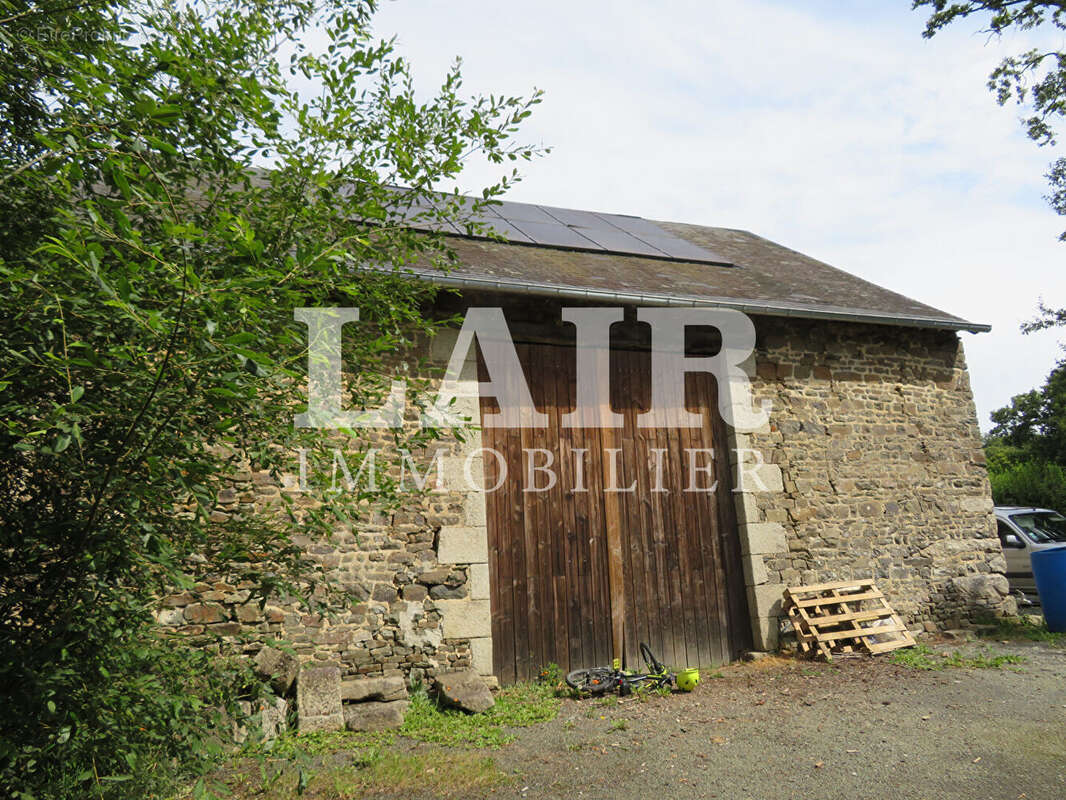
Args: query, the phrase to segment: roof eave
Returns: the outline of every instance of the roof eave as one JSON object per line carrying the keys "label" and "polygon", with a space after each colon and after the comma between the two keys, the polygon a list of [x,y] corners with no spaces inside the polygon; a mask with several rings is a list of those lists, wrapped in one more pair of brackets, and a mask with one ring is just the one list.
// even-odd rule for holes
{"label": "roof eave", "polygon": [[976,333],[992,331],[990,325],[949,318],[929,317],[917,315],[894,315],[859,309],[827,308],[795,304],[725,298],[625,292],[523,281],[482,276],[476,277],[417,270],[413,273],[418,277],[444,287],[462,289],[473,289],[511,293],[643,305],[728,308],[750,314],[773,316],[952,330]]}

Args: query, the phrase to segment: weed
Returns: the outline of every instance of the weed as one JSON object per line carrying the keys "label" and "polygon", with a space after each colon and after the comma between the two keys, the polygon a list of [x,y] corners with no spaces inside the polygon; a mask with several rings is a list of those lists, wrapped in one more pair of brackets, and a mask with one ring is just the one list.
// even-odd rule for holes
{"label": "weed", "polygon": [[937,658],[937,654],[926,645],[920,644],[910,648],[901,649],[894,652],[889,660],[894,664],[914,669],[929,670],[937,670],[942,668],[942,664]]}
{"label": "weed", "polygon": [[312,770],[292,764],[283,765],[277,772],[259,781],[231,780],[229,788],[236,791],[236,797],[254,797],[266,800],[286,800],[298,796],[347,800],[379,795],[402,796],[427,793],[435,797],[453,797],[471,791],[481,795],[513,782],[515,778],[502,772],[491,758],[472,753],[435,750],[429,752],[407,753],[375,749],[358,762]]}
{"label": "weed", "polygon": [[992,654],[987,652],[974,655],[967,655],[959,651],[954,651],[949,654],[936,652],[924,644],[895,651],[890,659],[892,663],[913,669],[926,670],[941,670],[947,668],[978,669],[999,669],[1008,664],[1017,664],[1024,663],[1024,657],[1010,654]]}
{"label": "weed", "polygon": [[1062,647],[1066,647],[1066,633],[1052,632],[1048,629],[1046,621],[1042,620],[1038,623],[1031,622],[1028,617],[1014,618],[989,617],[981,620],[985,625],[994,626],[980,631],[982,637],[998,640],[1033,641],[1048,643]]}
{"label": "weed", "polygon": [[549,685],[554,687],[559,685],[563,681],[563,677],[562,671],[558,664],[551,662],[545,666],[539,671],[538,678],[538,682]]}
{"label": "weed", "polygon": [[[435,749],[433,754],[406,755],[391,749],[402,738],[460,748],[498,748],[515,738],[505,729],[535,725],[555,718],[561,704],[550,685],[526,683],[500,689],[494,707],[481,714],[473,715],[441,706],[423,690],[415,692],[401,729],[370,733],[340,732],[286,733],[272,743],[248,745],[235,760],[227,780],[231,789],[252,792],[253,784],[257,785],[256,796],[288,798],[301,786],[312,789],[311,795],[345,800],[385,791],[401,795],[432,788],[432,795],[443,797],[472,788],[488,791],[509,781],[490,758]],[[323,763],[337,763],[321,757],[344,752],[344,768],[323,768]],[[418,783],[418,775],[431,776]]]}
{"label": "weed", "polygon": [[384,753],[370,765],[359,769],[344,769],[322,776],[323,782],[332,783],[332,788],[340,798],[359,798],[371,794],[385,793],[401,796],[427,792],[436,797],[450,796],[458,791],[479,794],[511,782],[515,779],[503,773],[491,758],[471,753],[438,753],[425,754]]}
{"label": "weed", "polygon": [[346,731],[302,733],[290,730],[271,743],[246,747],[242,752],[246,755],[255,755],[259,753],[267,753],[273,758],[293,760],[299,756],[314,756],[330,754],[343,751],[360,751],[372,748],[388,747],[396,737],[392,732],[360,733]]}
{"label": "weed", "polygon": [[627,721],[624,719],[620,719],[615,721],[610,725],[609,730],[611,732],[619,731],[623,731],[627,730]]}
{"label": "weed", "polygon": [[554,695],[551,687],[543,684],[519,684],[502,689],[497,695],[495,706],[482,714],[470,715],[458,710],[441,707],[423,692],[412,696],[411,705],[399,733],[411,739],[453,746],[472,747],[498,747],[513,740],[514,736],[505,732],[505,728],[524,727],[552,720],[558,713],[560,702]]}
{"label": "weed", "polygon": [[970,656],[966,656],[956,650],[951,655],[945,656],[945,666],[952,667],[974,669],[999,669],[1006,664],[1017,664],[1024,663],[1025,659],[1021,656],[1008,654],[990,655],[983,654]]}
{"label": "weed", "polygon": [[617,705],[618,701],[618,697],[614,695],[604,695],[596,701],[598,705],[602,706],[609,707]]}

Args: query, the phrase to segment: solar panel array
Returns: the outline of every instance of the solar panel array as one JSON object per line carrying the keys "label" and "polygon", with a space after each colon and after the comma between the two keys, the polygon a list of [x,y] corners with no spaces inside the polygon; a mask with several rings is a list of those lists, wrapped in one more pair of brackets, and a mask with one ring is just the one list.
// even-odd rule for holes
{"label": "solar panel array", "polygon": [[[616,254],[635,255],[669,260],[729,265],[729,260],[666,231],[654,223],[639,217],[583,211],[504,201],[468,215],[471,220],[485,225],[509,242]],[[434,209],[422,203],[414,203],[402,213],[412,227],[462,235],[468,235],[465,226],[431,219]],[[441,202],[464,202],[462,197],[442,196]]]}

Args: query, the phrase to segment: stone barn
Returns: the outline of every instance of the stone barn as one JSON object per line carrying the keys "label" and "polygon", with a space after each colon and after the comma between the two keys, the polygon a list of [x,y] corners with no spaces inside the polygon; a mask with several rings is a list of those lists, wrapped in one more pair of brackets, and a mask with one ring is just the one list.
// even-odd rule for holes
{"label": "stone barn", "polygon": [[[167,599],[159,620],[194,635],[251,633],[254,643],[286,638],[304,659],[336,664],[348,675],[418,678],[468,666],[506,683],[531,677],[548,662],[569,669],[609,662],[619,652],[632,662],[642,640],[672,666],[721,664],[748,650],[772,650],[779,642],[783,588],[790,585],[872,577],[912,629],[953,627],[981,612],[1011,610],[960,333],[989,330],[884,289],[746,231],[663,222],[506,202],[483,218],[505,240],[449,235],[461,265],[447,274],[427,271],[420,276],[449,288],[428,313],[469,318],[470,309],[500,309],[539,424],[485,425],[443,442],[435,462],[440,488],[400,511],[376,515],[356,530],[339,530],[329,542],[304,542],[329,577],[359,602],[334,617],[308,615],[282,603],[250,608],[240,587],[206,584]],[[769,415],[759,426],[733,427],[722,417],[719,384],[708,371],[685,376],[683,405],[647,424],[658,380],[653,375],[653,322],[656,310],[708,308],[744,314],[754,325],[754,352],[746,362],[753,408],[769,401]],[[499,412],[482,340],[473,348],[459,331],[445,331],[426,344],[425,356],[441,367],[458,359],[474,422]],[[608,345],[595,360],[609,388],[596,420],[574,420],[580,384],[575,315],[589,312],[609,326]],[[218,514],[249,513],[300,487],[250,470],[220,503]],[[694,363],[722,348],[722,332],[696,321],[674,343]]]}

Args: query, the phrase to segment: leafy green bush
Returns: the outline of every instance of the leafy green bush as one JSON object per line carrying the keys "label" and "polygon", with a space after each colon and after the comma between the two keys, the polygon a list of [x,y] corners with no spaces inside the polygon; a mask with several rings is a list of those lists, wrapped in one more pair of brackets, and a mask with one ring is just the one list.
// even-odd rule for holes
{"label": "leafy green bush", "polygon": [[149,797],[169,786],[177,774],[196,775],[206,768],[220,751],[226,731],[221,723],[241,718],[235,701],[258,695],[258,684],[246,667],[188,646],[183,638],[166,635],[151,625],[151,613],[127,596],[115,591],[99,611],[73,619],[53,651],[40,654],[42,661],[2,665],[5,680],[14,680],[20,691],[5,690],[3,736],[0,740],[0,785],[19,788],[13,795],[21,800],[65,800],[78,797],[113,798]]}
{"label": "leafy green bush", "polygon": [[989,476],[994,500],[997,505],[1014,505],[1043,507],[1059,510],[1066,510],[1066,470],[1056,464],[1030,460],[1017,463],[1008,463],[989,464]]}
{"label": "leafy green bush", "polygon": [[[189,0],[175,3],[152,0],[0,0],[0,350],[0,793],[24,800],[148,798],[206,753],[216,709],[244,691],[243,676],[156,634],[150,614],[154,595],[211,575],[251,584],[250,595],[259,601],[284,589],[311,598],[316,578],[294,536],[320,537],[366,513],[361,502],[389,503],[391,487],[329,496],[323,490],[303,506],[284,493],[276,515],[230,514],[223,522],[211,518],[219,493],[244,465],[273,474],[295,470],[295,447],[306,448],[316,489],[337,440],[292,425],[305,400],[308,328],[293,318],[299,307],[360,307],[360,323],[346,327],[345,344],[348,408],[373,408],[392,380],[391,359],[432,327],[421,311],[432,290],[410,276],[410,265],[445,267],[451,259],[444,236],[411,231],[411,214],[480,231],[468,220],[515,178],[506,175],[468,204],[441,205],[433,188],[454,183],[468,158],[477,154],[500,166],[535,152],[510,140],[537,98],[463,96],[457,64],[432,94],[416,93],[408,64],[370,32],[373,0]],[[403,438],[409,450],[434,438]]]}

